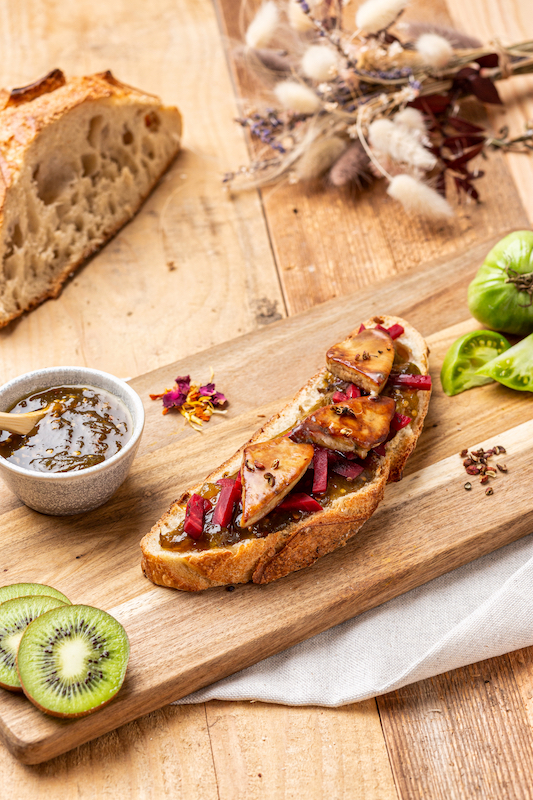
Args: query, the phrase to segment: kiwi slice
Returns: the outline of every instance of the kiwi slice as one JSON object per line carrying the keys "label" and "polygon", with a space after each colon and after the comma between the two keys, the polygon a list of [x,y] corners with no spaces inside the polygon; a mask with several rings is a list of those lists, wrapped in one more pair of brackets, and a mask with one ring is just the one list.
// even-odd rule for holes
{"label": "kiwi slice", "polygon": [[22,691],[20,681],[17,674],[16,661],[18,647],[24,632],[28,625],[40,615],[65,604],[61,599],[43,595],[19,597],[4,601],[0,606],[0,686],[13,691]]}
{"label": "kiwi slice", "polygon": [[18,597],[40,595],[44,595],[57,598],[68,604],[72,603],[65,595],[52,587],[37,583],[17,583],[0,587],[0,604],[8,600]]}
{"label": "kiwi slice", "polygon": [[129,641],[124,628],[114,617],[99,609],[84,605],[66,605],[47,613],[35,620],[26,630],[18,649],[17,666],[23,691],[32,702],[44,712],[60,717],[78,717],[91,713],[109,702],[119,690],[125,677],[129,655]]}

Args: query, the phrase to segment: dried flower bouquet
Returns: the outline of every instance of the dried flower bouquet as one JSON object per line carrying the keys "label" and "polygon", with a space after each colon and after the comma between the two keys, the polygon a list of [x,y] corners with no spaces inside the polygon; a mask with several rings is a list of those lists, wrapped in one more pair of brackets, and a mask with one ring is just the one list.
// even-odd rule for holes
{"label": "dried flower bouquet", "polygon": [[484,174],[469,163],[494,148],[526,152],[533,149],[533,124],[513,139],[505,127],[497,137],[463,116],[462,103],[467,96],[481,103],[502,104],[495,83],[513,75],[533,72],[533,40],[510,46],[483,46],[480,42],[453,29],[399,21],[408,0],[368,0],[356,11],[354,32],[343,29],[343,0],[290,0],[284,3],[266,0],[247,28],[245,54],[248,64],[270,81],[278,107],[251,111],[238,121],[263,145],[258,159],[223,178],[234,189],[257,187],[287,179],[292,183],[325,177],[333,186],[359,185],[382,176],[388,180],[388,193],[411,212],[441,219],[454,214],[445,192],[454,185],[458,193],[477,200],[479,196],[473,182]]}

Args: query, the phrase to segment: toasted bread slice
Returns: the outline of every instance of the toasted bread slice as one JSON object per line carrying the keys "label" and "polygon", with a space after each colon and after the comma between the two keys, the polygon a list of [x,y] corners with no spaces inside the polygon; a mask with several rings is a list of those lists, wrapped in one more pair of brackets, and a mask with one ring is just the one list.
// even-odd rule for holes
{"label": "toasted bread slice", "polygon": [[0,272],[0,328],[49,297],[56,297],[71,272],[107,241],[134,215],[176,155],[180,147],[181,117],[177,108],[162,106],[158,98],[121,83],[109,72],[66,80],[60,69],[30,86],[0,93],[0,246],[2,265]]}
{"label": "toasted bread slice", "polygon": [[[202,483],[182,495],[161,518],[141,542],[143,571],[154,583],[189,591],[197,591],[216,586],[248,582],[268,583],[311,564],[323,555],[346,543],[372,515],[382,498],[388,480],[399,480],[406,460],[416,444],[428,408],[430,391],[417,391],[417,412],[412,421],[384,445],[385,455],[373,457],[371,479],[346,494],[336,497],[322,510],[286,524],[261,538],[250,537],[233,544],[205,549],[174,550],[161,546],[160,537],[177,529],[184,519],[188,500],[192,494],[201,492]],[[210,484],[239,472],[245,447],[252,443],[268,441],[284,434],[295,426],[323,401],[323,392],[332,374],[325,368],[312,378],[278,414],[273,417],[232,457],[205,479]],[[405,331],[397,340],[397,346],[408,360],[416,365],[422,375],[428,375],[428,348],[420,334],[406,322],[396,317],[376,316],[364,323],[366,327],[402,325]]]}

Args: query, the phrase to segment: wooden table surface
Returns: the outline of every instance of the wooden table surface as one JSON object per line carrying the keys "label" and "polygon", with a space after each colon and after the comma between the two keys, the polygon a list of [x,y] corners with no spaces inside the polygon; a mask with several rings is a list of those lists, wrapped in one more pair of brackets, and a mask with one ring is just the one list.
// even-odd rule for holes
{"label": "wooden table surface", "polygon": [[[30,369],[58,364],[84,364],[133,377],[315,305],[442,256],[455,257],[471,247],[513,229],[530,227],[533,219],[533,160],[523,156],[491,155],[481,187],[483,204],[463,204],[452,223],[438,225],[409,219],[386,195],[382,185],[357,198],[348,192],[290,186],[230,198],[221,187],[220,174],[249,159],[243,132],[233,121],[244,79],[228,57],[228,47],[238,36],[238,0],[94,0],[75,4],[66,0],[20,0],[1,7],[1,86],[22,86],[57,66],[74,75],[110,69],[122,80],[158,94],[167,102],[179,105],[185,120],[184,151],[140,213],[105,249],[76,274],[60,296],[0,332],[0,374],[3,381]],[[22,766],[0,745],[0,771],[5,797],[101,798],[110,796],[215,800],[326,798],[389,799],[524,798],[533,797],[533,647],[420,682],[376,699],[338,709],[219,702],[162,709],[47,763],[35,767]],[[533,15],[529,0],[413,0],[409,15],[452,24],[485,40],[517,41],[533,37]],[[517,134],[533,113],[533,77],[514,79],[500,88],[507,105],[506,121]],[[501,110],[490,110],[489,118],[496,131],[503,123]]]}

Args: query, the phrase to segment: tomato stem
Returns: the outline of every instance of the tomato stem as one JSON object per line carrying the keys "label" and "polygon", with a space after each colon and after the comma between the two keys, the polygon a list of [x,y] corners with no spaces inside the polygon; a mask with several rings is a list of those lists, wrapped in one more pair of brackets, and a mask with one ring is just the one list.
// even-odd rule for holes
{"label": "tomato stem", "polygon": [[520,273],[506,265],[505,270],[507,277],[505,282],[514,284],[519,292],[526,292],[529,296],[529,302],[526,304],[518,304],[520,307],[525,308],[530,307],[533,303],[533,272],[525,273]]}

